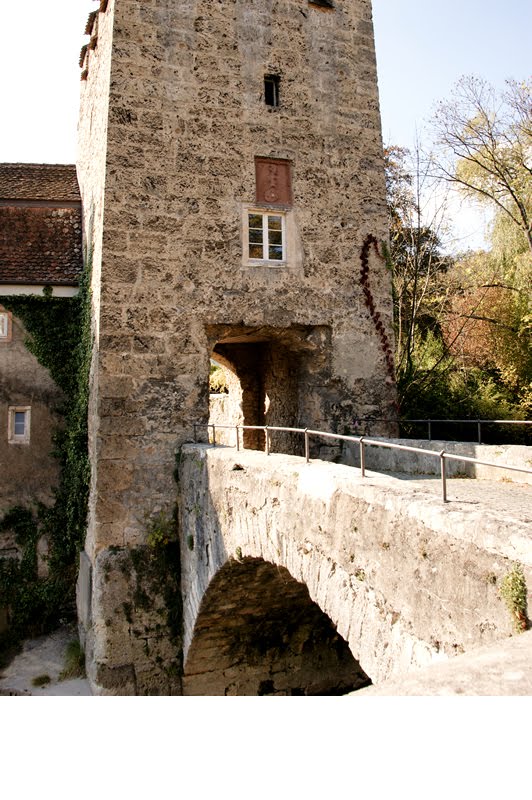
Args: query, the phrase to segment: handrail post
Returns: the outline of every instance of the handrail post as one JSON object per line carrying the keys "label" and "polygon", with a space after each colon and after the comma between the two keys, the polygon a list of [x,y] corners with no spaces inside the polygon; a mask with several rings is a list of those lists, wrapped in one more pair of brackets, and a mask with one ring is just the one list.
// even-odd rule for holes
{"label": "handrail post", "polygon": [[443,450],[439,453],[440,461],[441,472],[442,490],[442,498],[444,503],[449,502],[447,501],[446,480],[446,474],[445,455],[445,451]]}
{"label": "handrail post", "polygon": [[197,443],[197,423],[193,423],[193,431],[194,443]]}
{"label": "handrail post", "polygon": [[265,426],[264,431],[265,429],[265,439],[266,455],[270,455],[270,446],[269,433],[268,426]]}
{"label": "handrail post", "polygon": [[308,464],[310,459],[309,456],[309,439],[308,428],[305,428],[304,436],[305,454],[306,463]]}
{"label": "handrail post", "polygon": [[239,426],[237,425],[235,426],[236,440],[236,450],[238,451],[240,450],[239,435]]}
{"label": "handrail post", "polygon": [[213,447],[216,447],[216,437],[215,424],[212,424],[211,427],[212,427],[213,439]]}
{"label": "handrail post", "polygon": [[361,477],[365,477],[365,456],[364,437],[361,437],[359,441],[360,453],[360,461]]}
{"label": "handrail post", "polygon": [[477,419],[478,442],[479,446],[482,442],[481,429],[481,421]]}
{"label": "handrail post", "polygon": [[431,425],[432,425],[431,420],[428,420],[428,440],[431,441],[432,441],[431,430],[432,430]]}

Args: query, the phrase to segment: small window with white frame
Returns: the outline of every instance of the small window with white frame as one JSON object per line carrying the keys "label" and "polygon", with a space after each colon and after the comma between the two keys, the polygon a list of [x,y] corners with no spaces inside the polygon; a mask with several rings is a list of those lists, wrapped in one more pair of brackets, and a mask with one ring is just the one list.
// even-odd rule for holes
{"label": "small window with white frame", "polygon": [[10,341],[11,337],[11,314],[0,307],[0,342]]}
{"label": "small window with white frame", "polygon": [[285,214],[275,211],[268,211],[250,210],[247,214],[247,228],[248,258],[251,263],[260,263],[269,262],[273,264],[282,264],[286,262],[286,247]]}
{"label": "small window with white frame", "polygon": [[30,438],[31,407],[12,406],[8,410],[8,443],[29,444]]}

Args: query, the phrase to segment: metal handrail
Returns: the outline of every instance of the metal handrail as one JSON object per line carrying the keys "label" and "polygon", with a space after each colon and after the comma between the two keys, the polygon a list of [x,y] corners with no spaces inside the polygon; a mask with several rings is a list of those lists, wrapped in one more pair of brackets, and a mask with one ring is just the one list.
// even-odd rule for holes
{"label": "metal handrail", "polygon": [[371,446],[422,454],[439,458],[442,490],[442,498],[444,503],[448,502],[447,491],[446,460],[471,463],[528,474],[532,474],[532,469],[499,464],[470,457],[448,453],[444,450],[436,451],[425,448],[415,447],[372,439],[362,436],[345,435],[305,428],[296,428],[277,426],[240,425],[219,425],[212,423],[193,423],[194,435],[194,442],[197,442],[197,427],[212,428],[213,440],[212,445],[216,448],[216,428],[235,430],[236,438],[236,450],[240,451],[240,443],[239,430],[261,430],[265,432],[265,453],[270,456],[271,448],[271,432],[284,432],[304,434],[305,457],[306,463],[310,463],[310,436],[316,436],[359,444],[361,478],[365,477],[365,446]]}
{"label": "metal handrail", "polygon": [[402,419],[376,418],[361,418],[354,420],[355,426],[380,422],[385,423],[405,426],[410,423],[427,425],[427,437],[430,442],[432,439],[432,424],[451,424],[453,423],[477,425],[477,432],[478,444],[482,444],[482,425],[494,424],[501,425],[532,425],[532,421],[526,420],[516,420],[476,419]]}

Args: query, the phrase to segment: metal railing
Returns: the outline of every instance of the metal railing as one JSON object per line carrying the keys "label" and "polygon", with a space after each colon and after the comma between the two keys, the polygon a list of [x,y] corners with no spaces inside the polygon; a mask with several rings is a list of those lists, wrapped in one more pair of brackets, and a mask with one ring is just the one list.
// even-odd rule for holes
{"label": "metal railing", "polygon": [[404,428],[414,424],[427,426],[427,439],[432,442],[432,426],[438,424],[446,425],[459,424],[475,425],[477,428],[477,438],[478,444],[482,444],[482,426],[493,425],[517,425],[528,426],[532,425],[532,421],[520,420],[470,419],[396,419],[374,418],[361,418],[354,421],[355,427],[364,427],[369,428],[372,424],[381,423],[393,424]]}
{"label": "metal railing", "polygon": [[532,469],[499,464],[461,455],[448,453],[444,450],[438,451],[418,447],[414,447],[376,440],[363,436],[344,435],[303,428],[295,428],[276,426],[224,425],[209,423],[194,423],[194,442],[197,442],[197,427],[203,427],[212,430],[212,445],[216,448],[216,429],[227,429],[235,431],[236,443],[236,450],[240,451],[240,431],[250,430],[263,431],[265,435],[265,455],[271,455],[271,432],[284,432],[304,435],[304,447],[306,463],[310,463],[310,437],[317,437],[354,443],[359,445],[360,466],[360,474],[363,479],[366,473],[365,460],[365,446],[377,447],[421,454],[426,456],[438,458],[440,462],[442,497],[444,503],[448,502],[447,491],[446,461],[455,461],[469,463],[523,473],[532,475]]}

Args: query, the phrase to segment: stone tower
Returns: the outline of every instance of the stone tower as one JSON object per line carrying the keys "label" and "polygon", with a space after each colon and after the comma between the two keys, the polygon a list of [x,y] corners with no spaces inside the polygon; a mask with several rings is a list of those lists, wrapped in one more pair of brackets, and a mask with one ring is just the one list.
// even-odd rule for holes
{"label": "stone tower", "polygon": [[[370,0],[102,0],[86,26],[91,39],[83,54],[78,170],[83,202],[86,247],[91,256],[94,338],[89,428],[92,471],[88,530],[78,584],[78,608],[93,690],[108,693],[179,692],[179,633],[165,615],[170,594],[178,606],[178,576],[145,562],[150,540],[166,537],[175,503],[175,461],[181,443],[192,439],[193,423],[209,421],[209,361],[213,357],[232,371],[240,388],[232,422],[309,427],[347,432],[357,416],[389,417],[395,393],[391,373],[391,291],[386,267],[367,244],[387,237],[383,160]],[[262,447],[260,437],[247,434],[246,447]]]}

